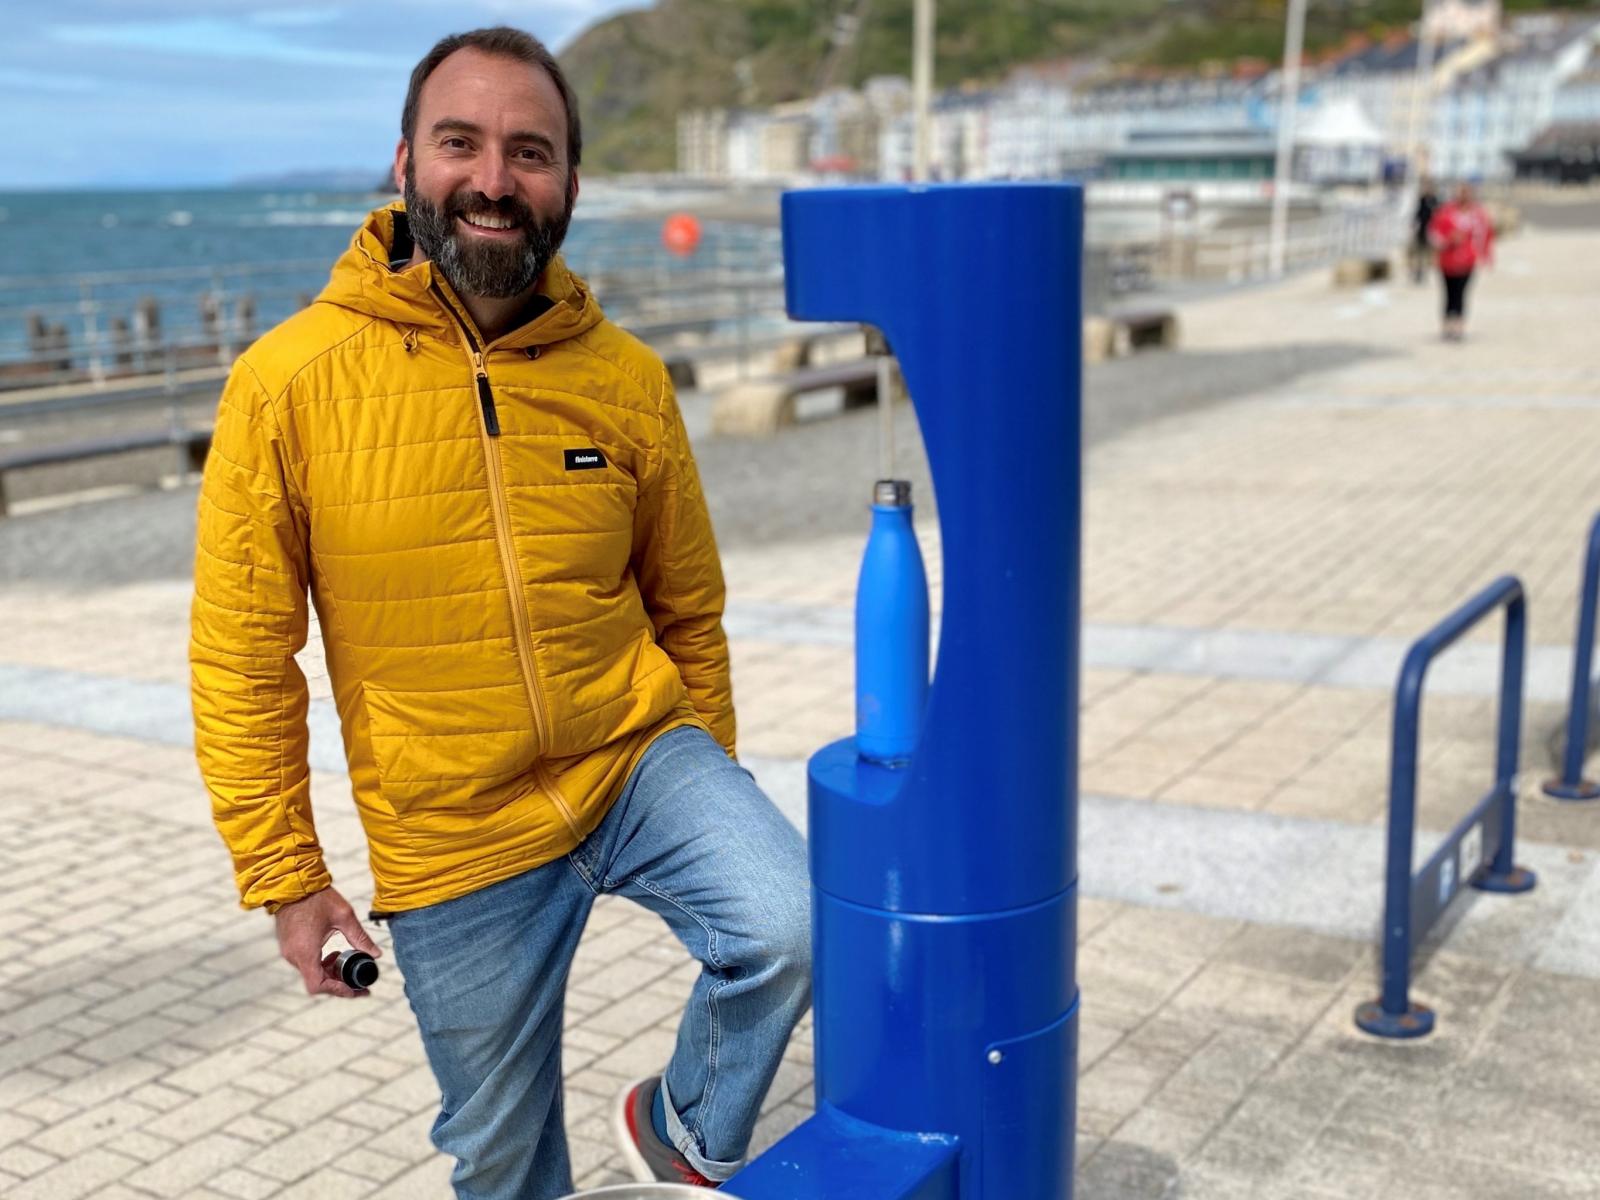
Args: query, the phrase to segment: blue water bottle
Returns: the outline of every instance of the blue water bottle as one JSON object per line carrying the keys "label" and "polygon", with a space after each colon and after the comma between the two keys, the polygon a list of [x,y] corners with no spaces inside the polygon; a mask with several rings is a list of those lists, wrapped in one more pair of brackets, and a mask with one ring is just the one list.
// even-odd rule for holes
{"label": "blue water bottle", "polygon": [[928,690],[929,666],[929,603],[926,573],[913,528],[909,480],[879,480],[875,486],[872,523],[859,577],[856,610],[856,699],[858,751],[863,758],[884,765],[900,765],[909,760],[917,744]]}

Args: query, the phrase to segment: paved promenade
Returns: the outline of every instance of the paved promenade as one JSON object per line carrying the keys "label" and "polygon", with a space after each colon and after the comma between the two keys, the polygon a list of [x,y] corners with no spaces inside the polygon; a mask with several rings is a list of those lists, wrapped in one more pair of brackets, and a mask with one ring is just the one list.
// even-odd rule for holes
{"label": "paved promenade", "polygon": [[[1599,230],[1538,227],[1503,244],[1499,266],[1476,285],[1468,341],[1439,342],[1434,289],[1332,290],[1326,272],[1186,305],[1183,351],[1094,372],[1086,504],[1082,729],[1080,1200],[1571,1198],[1600,1196],[1600,1039],[1600,806],[1562,806],[1537,794],[1565,690],[1584,528],[1600,505]],[[372,997],[311,1001],[277,955],[269,918],[240,910],[187,745],[186,580],[141,558],[141,538],[187,536],[188,489],[16,518],[0,527],[0,819],[0,1192],[7,1200],[445,1197],[450,1166],[426,1140],[438,1097],[391,957]],[[1354,1005],[1374,996],[1392,678],[1407,642],[1500,572],[1517,572],[1530,592],[1531,638],[1518,855],[1542,880],[1529,896],[1464,898],[1420,963],[1414,994],[1439,1012],[1438,1032],[1417,1044],[1378,1043],[1353,1030]],[[836,499],[809,505],[807,475],[870,483],[872,414],[851,414],[759,444],[704,441],[702,461],[724,536],[742,753],[786,812],[804,825],[804,757],[850,728],[850,608],[862,534]],[[695,968],[656,918],[609,899],[595,909],[571,982],[565,1050],[568,1125],[580,1185],[620,1181],[605,1109],[623,1080],[662,1065]],[[1497,627],[1451,651],[1430,676],[1423,745],[1422,841],[1451,827],[1491,781]],[[318,829],[340,888],[363,913],[371,890],[316,641],[308,648]],[[759,1149],[810,1111],[810,1025],[793,1040],[757,1132]],[[937,591],[938,537],[925,507],[920,526]],[[927,480],[910,443],[904,472]]]}

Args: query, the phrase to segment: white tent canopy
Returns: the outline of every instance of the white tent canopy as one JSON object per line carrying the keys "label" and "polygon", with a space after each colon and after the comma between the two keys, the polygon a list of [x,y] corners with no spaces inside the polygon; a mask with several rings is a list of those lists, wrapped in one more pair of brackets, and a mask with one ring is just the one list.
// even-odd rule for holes
{"label": "white tent canopy", "polygon": [[1325,148],[1381,148],[1385,142],[1383,136],[1354,97],[1345,97],[1320,105],[1295,138],[1299,146]]}

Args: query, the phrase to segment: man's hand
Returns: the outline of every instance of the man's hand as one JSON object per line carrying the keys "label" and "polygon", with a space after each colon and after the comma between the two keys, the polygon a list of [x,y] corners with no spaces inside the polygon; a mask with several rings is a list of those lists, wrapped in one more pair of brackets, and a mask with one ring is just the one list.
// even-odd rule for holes
{"label": "man's hand", "polygon": [[326,994],[346,998],[364,997],[370,993],[365,989],[352,989],[339,978],[335,966],[339,951],[322,954],[325,943],[335,931],[341,933],[352,947],[378,958],[384,953],[365,931],[352,907],[334,888],[330,887],[279,909],[274,917],[281,956],[301,974],[308,995]]}

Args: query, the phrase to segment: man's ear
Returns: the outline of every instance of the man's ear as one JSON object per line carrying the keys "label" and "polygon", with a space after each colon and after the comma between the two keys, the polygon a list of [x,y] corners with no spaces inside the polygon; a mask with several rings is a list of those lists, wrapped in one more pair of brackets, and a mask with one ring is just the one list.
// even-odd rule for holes
{"label": "man's ear", "polygon": [[403,136],[397,144],[393,169],[393,180],[396,190],[404,193],[406,167],[409,157],[409,145]]}
{"label": "man's ear", "polygon": [[576,168],[569,168],[569,204],[575,204],[578,197],[580,188],[578,172]]}

